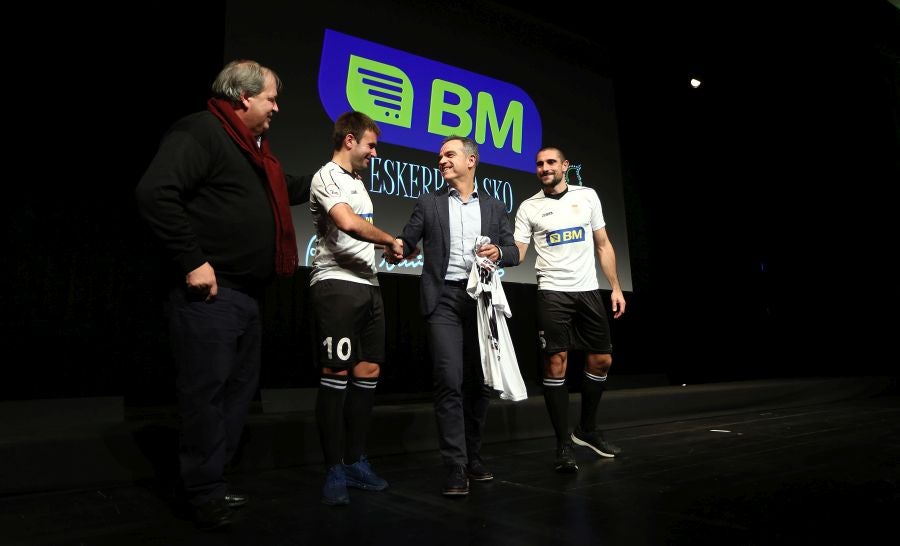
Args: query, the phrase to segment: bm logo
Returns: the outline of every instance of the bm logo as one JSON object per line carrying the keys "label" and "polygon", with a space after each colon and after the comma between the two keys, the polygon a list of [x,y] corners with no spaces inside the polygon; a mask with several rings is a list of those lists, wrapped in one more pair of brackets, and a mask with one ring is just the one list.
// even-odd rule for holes
{"label": "bm logo", "polygon": [[338,32],[326,28],[322,52],[318,83],[320,100],[330,118],[334,120],[346,110],[363,111],[379,124],[383,141],[433,153],[439,150],[442,138],[452,134],[467,136],[478,143],[482,162],[534,173],[533,156],[523,156],[523,150],[533,150],[541,147],[542,127],[538,111],[530,97],[514,85]]}
{"label": "bm logo", "polygon": [[572,228],[567,228],[554,231],[547,233],[546,237],[547,245],[552,246],[577,242],[585,240],[585,230],[581,227],[576,227]]}

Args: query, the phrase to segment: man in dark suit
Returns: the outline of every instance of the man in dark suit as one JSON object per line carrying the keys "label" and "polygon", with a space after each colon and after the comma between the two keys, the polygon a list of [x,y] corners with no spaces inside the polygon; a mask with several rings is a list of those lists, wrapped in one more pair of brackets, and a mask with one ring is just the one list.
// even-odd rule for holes
{"label": "man in dark suit", "polygon": [[[516,266],[520,259],[504,204],[486,192],[478,192],[475,182],[475,169],[479,161],[478,146],[470,138],[450,136],[444,139],[439,155],[439,170],[449,186],[419,197],[411,217],[398,238],[402,242],[405,257],[413,253],[419,240],[423,241],[424,263],[421,279],[421,310],[426,320],[434,383],[434,403],[441,455],[448,473],[441,493],[448,496],[466,495],[469,491],[469,480],[488,481],[494,477],[480,456],[481,439],[492,391],[484,387],[477,333],[476,301],[466,291],[467,280],[475,259],[475,239],[480,235],[489,236],[491,243],[480,247],[476,253],[497,263],[499,267]],[[404,256],[388,256],[395,261]]]}

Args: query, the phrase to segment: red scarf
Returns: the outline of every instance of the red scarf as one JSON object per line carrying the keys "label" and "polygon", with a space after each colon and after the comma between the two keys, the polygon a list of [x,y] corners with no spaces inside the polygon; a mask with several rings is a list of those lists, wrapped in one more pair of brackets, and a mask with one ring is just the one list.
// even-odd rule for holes
{"label": "red scarf", "polygon": [[253,164],[265,172],[267,180],[266,191],[274,213],[276,236],[275,270],[280,277],[291,277],[296,271],[299,260],[291,214],[289,207],[289,199],[284,172],[278,160],[271,152],[267,139],[263,138],[259,147],[256,140],[247,127],[235,114],[232,104],[227,100],[213,97],[207,103],[208,108],[222,123],[226,131],[231,137],[244,151]]}

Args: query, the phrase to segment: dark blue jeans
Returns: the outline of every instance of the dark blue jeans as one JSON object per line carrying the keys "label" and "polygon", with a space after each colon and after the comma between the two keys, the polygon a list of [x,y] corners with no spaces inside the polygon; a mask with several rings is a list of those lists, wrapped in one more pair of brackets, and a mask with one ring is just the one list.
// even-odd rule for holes
{"label": "dark blue jeans", "polygon": [[236,451],[249,405],[256,393],[260,371],[262,330],[258,302],[254,298],[237,290],[220,287],[215,301],[207,302],[181,288],[174,290],[170,296],[169,320],[170,336],[177,373],[176,388],[181,428],[179,451],[180,472],[188,502],[194,506],[223,497],[226,491],[224,469]]}

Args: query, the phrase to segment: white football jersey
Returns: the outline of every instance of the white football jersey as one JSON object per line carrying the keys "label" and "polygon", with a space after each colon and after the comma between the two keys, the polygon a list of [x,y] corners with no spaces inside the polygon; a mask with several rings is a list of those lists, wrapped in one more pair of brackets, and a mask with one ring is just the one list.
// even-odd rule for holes
{"label": "white football jersey", "polygon": [[329,162],[317,171],[311,182],[310,193],[310,206],[316,235],[315,254],[313,260],[313,270],[310,280],[311,285],[321,280],[336,279],[378,286],[375,261],[374,244],[356,239],[338,229],[328,213],[332,207],[340,203],[347,203],[355,213],[367,221],[374,222],[374,214],[372,201],[362,181],[348,173],[334,162]]}
{"label": "white football jersey", "polygon": [[567,192],[559,199],[549,198],[541,191],[521,203],[516,213],[514,238],[518,242],[529,244],[533,240],[537,255],[535,267],[539,289],[570,292],[589,291],[599,288],[595,266],[595,251],[593,232],[605,227],[600,200],[594,188],[570,185]]}

